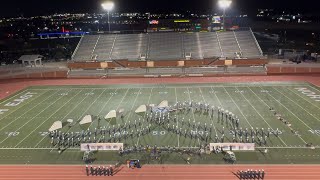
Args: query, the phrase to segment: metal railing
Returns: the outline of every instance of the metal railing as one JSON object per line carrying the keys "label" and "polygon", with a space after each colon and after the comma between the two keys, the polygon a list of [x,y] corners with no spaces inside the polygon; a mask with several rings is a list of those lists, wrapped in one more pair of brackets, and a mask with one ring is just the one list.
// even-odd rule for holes
{"label": "metal railing", "polygon": [[242,54],[242,50],[237,37],[235,31],[233,31],[234,36],[240,51]]}
{"label": "metal railing", "polygon": [[216,34],[219,46],[221,54],[220,58],[221,57],[225,57],[222,49],[221,44],[218,33],[216,31]]}
{"label": "metal railing", "polygon": [[82,35],[76,47],[76,48],[73,53],[71,59],[72,61],[74,58],[74,57],[76,54],[80,46],[80,45],[82,42],[84,35]]}
{"label": "metal railing", "polygon": [[263,52],[254,34],[251,28],[249,28],[249,29],[251,33],[258,48],[261,56],[263,56]]}

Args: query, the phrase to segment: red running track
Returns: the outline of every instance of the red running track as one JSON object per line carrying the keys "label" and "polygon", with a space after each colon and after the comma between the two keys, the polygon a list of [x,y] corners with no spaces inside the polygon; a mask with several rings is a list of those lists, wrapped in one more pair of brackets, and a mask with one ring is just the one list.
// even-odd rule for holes
{"label": "red running track", "polygon": [[124,166],[120,167],[118,172],[113,177],[97,176],[87,176],[85,172],[85,166],[76,165],[74,166],[60,165],[62,166],[56,165],[51,166],[49,165],[29,165],[5,166],[0,166],[0,180],[74,180],[97,179],[131,180],[199,180],[233,180],[240,179],[234,174],[239,170],[244,170],[251,169],[255,170],[264,169],[266,174],[265,177],[266,180],[320,180],[320,165],[158,165],[146,165],[139,169],[130,169]]}
{"label": "red running track", "polygon": [[225,83],[248,82],[261,82],[284,81],[293,81],[308,82],[320,87],[320,75],[308,76],[288,76],[284,75],[282,76],[245,76],[223,77],[199,77],[177,78],[136,78],[102,79],[49,79],[45,80],[41,79],[26,79],[0,80],[0,99],[7,97],[20,90],[26,88],[30,86],[45,85],[96,85],[119,84],[148,84],[171,83]]}

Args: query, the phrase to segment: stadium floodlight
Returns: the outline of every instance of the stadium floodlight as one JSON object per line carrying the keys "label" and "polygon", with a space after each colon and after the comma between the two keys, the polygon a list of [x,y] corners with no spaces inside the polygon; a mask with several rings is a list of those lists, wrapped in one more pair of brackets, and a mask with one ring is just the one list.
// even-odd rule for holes
{"label": "stadium floodlight", "polygon": [[110,32],[110,21],[109,16],[110,12],[114,7],[114,3],[112,1],[108,1],[106,2],[101,5],[104,10],[107,11],[108,20],[109,34]]}
{"label": "stadium floodlight", "polygon": [[219,0],[218,2],[219,6],[223,9],[223,29],[225,29],[225,21],[226,13],[226,9],[229,8],[232,2],[231,0]]}
{"label": "stadium floodlight", "polygon": [[218,2],[220,7],[224,9],[228,8],[228,6],[229,8],[232,2],[231,0],[219,0],[219,2]]}
{"label": "stadium floodlight", "polygon": [[106,2],[102,4],[103,9],[107,11],[111,11],[114,7],[114,3],[110,1]]}

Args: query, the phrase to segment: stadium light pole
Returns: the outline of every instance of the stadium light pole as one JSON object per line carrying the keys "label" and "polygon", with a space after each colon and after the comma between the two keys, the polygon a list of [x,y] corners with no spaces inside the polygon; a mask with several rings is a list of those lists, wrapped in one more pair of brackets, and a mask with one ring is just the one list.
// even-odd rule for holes
{"label": "stadium light pole", "polygon": [[114,7],[114,3],[112,1],[108,1],[104,3],[103,2],[102,6],[105,11],[107,11],[108,20],[108,24],[109,34],[110,32],[110,28],[111,30],[110,25],[110,19],[109,18],[110,12]]}
{"label": "stadium light pole", "polygon": [[229,8],[232,2],[231,0],[219,0],[218,3],[221,9],[222,7],[223,11],[223,28],[225,31],[225,21],[226,13],[226,9]]}

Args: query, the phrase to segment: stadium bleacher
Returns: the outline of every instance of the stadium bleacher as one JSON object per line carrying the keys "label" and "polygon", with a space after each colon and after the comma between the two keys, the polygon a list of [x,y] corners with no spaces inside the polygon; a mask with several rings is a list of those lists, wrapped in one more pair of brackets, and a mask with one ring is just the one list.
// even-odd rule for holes
{"label": "stadium bleacher", "polygon": [[73,61],[105,61],[125,59],[132,60],[140,60],[142,56],[149,60],[171,60],[184,59],[188,56],[192,59],[203,59],[208,58],[223,57],[231,59],[238,58],[257,58],[262,57],[262,51],[251,30],[244,30],[242,31],[210,32],[184,33],[160,33],[138,34],[97,35],[87,35],[82,37],[73,55]]}
{"label": "stadium bleacher", "polygon": [[242,54],[245,57],[260,57],[262,53],[262,51],[255,38],[251,31],[235,31],[235,35],[240,46]]}
{"label": "stadium bleacher", "polygon": [[116,40],[115,43],[112,53],[112,59],[123,59],[136,60],[142,55],[146,55],[147,51],[147,37],[142,34],[129,34],[127,35],[119,35]]}

